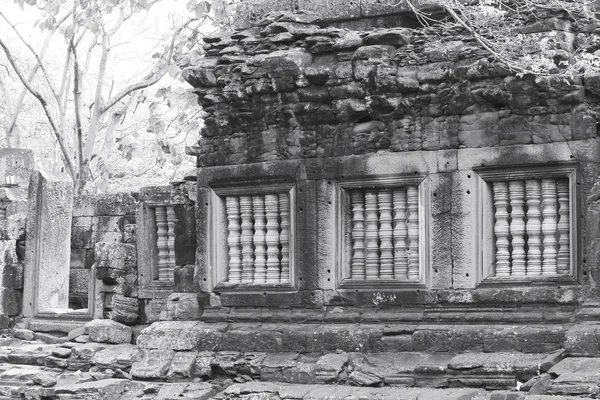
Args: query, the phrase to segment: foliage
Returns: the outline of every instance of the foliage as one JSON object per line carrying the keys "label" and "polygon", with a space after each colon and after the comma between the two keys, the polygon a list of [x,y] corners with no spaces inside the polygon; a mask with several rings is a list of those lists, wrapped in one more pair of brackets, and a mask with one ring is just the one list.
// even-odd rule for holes
{"label": "foliage", "polygon": [[440,26],[445,30],[463,29],[469,32],[483,49],[487,51],[493,59],[502,63],[511,71],[519,75],[532,74],[538,77],[559,78],[568,79],[600,73],[600,57],[597,53],[600,48],[600,38],[595,33],[599,21],[594,9],[595,2],[576,0],[486,0],[467,2],[460,0],[442,0],[435,3],[445,11],[441,17],[430,11],[426,11],[413,0],[403,0],[424,25]]}
{"label": "foliage", "polygon": [[[26,14],[39,12],[39,18],[34,24],[44,38],[43,44],[37,47],[27,41],[12,16],[0,10],[0,30],[12,32],[18,39],[13,41],[0,37],[0,57],[4,52],[8,74],[22,85],[21,91],[3,109],[7,111],[6,140],[9,147],[14,145],[14,131],[27,94],[32,95],[43,113],[47,125],[60,148],[65,169],[71,174],[78,190],[100,191],[105,189],[110,176],[125,175],[129,165],[138,164],[136,173],[157,174],[167,169],[174,170],[185,163],[183,147],[193,142],[199,131],[198,105],[191,91],[184,86],[180,69],[173,62],[174,55],[194,61],[201,56],[195,44],[199,38],[199,32],[221,28],[231,19],[231,10],[224,0],[199,1],[191,0],[186,4],[189,14],[169,21],[173,27],[157,40],[156,49],[142,56],[137,65],[116,69],[119,59],[119,46],[124,46],[126,33],[135,30],[151,8],[164,5],[170,6],[174,0],[14,0]],[[34,66],[28,71],[15,55],[24,45]],[[7,82],[0,81],[3,91],[7,92]],[[133,157],[142,157],[144,161],[141,166]],[[57,62],[57,55],[62,56],[62,62]],[[118,155],[124,156],[125,166]]]}

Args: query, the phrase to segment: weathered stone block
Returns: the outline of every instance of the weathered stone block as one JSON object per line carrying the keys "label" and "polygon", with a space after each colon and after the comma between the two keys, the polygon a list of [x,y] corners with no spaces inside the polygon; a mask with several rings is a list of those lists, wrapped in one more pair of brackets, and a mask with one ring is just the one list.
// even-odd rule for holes
{"label": "weathered stone block", "polygon": [[203,309],[198,301],[198,295],[195,293],[172,293],[167,300],[165,309],[161,310],[160,318],[163,320],[198,320],[202,315]]}
{"label": "weathered stone block", "polygon": [[194,284],[193,280],[194,276],[195,265],[184,265],[182,266],[176,266],[174,269],[174,291],[181,293],[191,293],[195,292]]}
{"label": "weathered stone block", "polygon": [[117,283],[118,279],[123,277],[131,273],[137,273],[137,256],[136,247],[130,244],[110,242],[98,242],[95,246],[95,251],[97,263],[96,270],[96,278],[105,281],[110,284]]}
{"label": "weathered stone block", "polygon": [[[197,350],[198,342],[203,335],[208,336],[208,332],[213,329],[200,329],[198,321],[171,321],[167,322],[156,322],[149,327],[143,330],[137,341],[138,346],[143,349],[171,349],[179,351],[184,351]],[[223,329],[226,325],[215,324],[215,328],[219,329]]]}
{"label": "weathered stone block", "polygon": [[209,379],[213,377],[213,373],[211,365],[214,359],[214,353],[210,352],[199,352],[196,357],[194,369],[194,376],[206,379]]}
{"label": "weathered stone block", "polygon": [[75,249],[83,249],[92,248],[97,240],[97,232],[95,232],[91,226],[73,226],[71,236],[71,247]]}
{"label": "weathered stone block", "polygon": [[137,298],[126,297],[122,295],[115,293],[112,297],[111,301],[109,305],[111,309],[109,316],[111,320],[128,325],[134,324],[139,319],[139,307]]}
{"label": "weathered stone block", "polygon": [[19,291],[13,289],[7,288],[0,288],[0,314],[10,316],[18,315],[21,311],[21,296]]}
{"label": "weathered stone block", "polygon": [[123,343],[131,343],[132,331],[130,327],[111,320],[96,319],[91,321],[86,324],[86,328],[91,339],[95,342],[120,344]]}
{"label": "weathered stone block", "polygon": [[87,269],[71,269],[69,277],[69,290],[70,294],[80,294],[87,295],[89,291],[90,280],[90,276],[91,272]]}
{"label": "weathered stone block", "polygon": [[2,285],[7,288],[18,290],[23,288],[23,283],[24,263],[10,263],[5,265],[2,274]]}
{"label": "weathered stone block", "polygon": [[167,379],[171,380],[184,379],[190,379],[195,375],[195,371],[197,352],[177,352],[173,358],[171,362],[169,370],[167,374]]}
{"label": "weathered stone block", "polygon": [[131,374],[134,378],[143,379],[165,379],[167,376],[171,362],[175,356],[175,352],[171,350],[144,350],[141,360],[134,362],[131,368]]}
{"label": "weathered stone block", "polygon": [[571,328],[566,332],[564,346],[570,356],[577,356],[594,357],[600,355],[600,343],[597,335],[598,325],[583,325],[579,326],[575,326]]}
{"label": "weathered stone block", "polygon": [[110,368],[114,369],[116,368],[125,369],[131,367],[134,362],[139,361],[143,353],[137,346],[130,344],[119,344],[97,352],[91,358],[92,363],[97,366],[103,368]]}
{"label": "weathered stone block", "polygon": [[[72,347],[70,356],[67,361],[69,370],[78,370],[80,369],[86,371],[90,368],[91,364],[91,360],[94,355],[98,352],[106,348],[107,346],[106,344],[96,343],[83,343]],[[62,359],[58,359],[54,362],[61,363]]]}
{"label": "weathered stone block", "polygon": [[137,224],[125,224],[123,228],[123,242],[126,243],[131,244],[135,244],[137,241],[137,236],[136,232],[137,228]]}

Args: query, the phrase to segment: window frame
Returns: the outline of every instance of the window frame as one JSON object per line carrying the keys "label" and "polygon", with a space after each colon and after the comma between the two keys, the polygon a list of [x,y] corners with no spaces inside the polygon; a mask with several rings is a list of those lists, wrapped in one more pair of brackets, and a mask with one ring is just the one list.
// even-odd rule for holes
{"label": "window frame", "polygon": [[[572,162],[561,163],[504,167],[488,167],[474,168],[473,171],[478,178],[479,185],[477,207],[477,225],[478,237],[477,250],[478,258],[477,263],[478,287],[494,286],[519,285],[579,284],[581,277],[581,269],[579,265],[581,258],[579,219],[581,195],[579,164]],[[550,178],[567,178],[569,183],[569,230],[570,273],[551,276],[537,276],[497,277],[492,275],[492,267],[495,260],[494,209],[492,189],[491,183],[501,181],[527,180],[533,178],[537,179]]]}
{"label": "window frame", "polygon": [[[337,261],[335,278],[337,289],[361,291],[404,289],[424,289],[430,286],[431,250],[430,240],[431,236],[431,207],[429,174],[419,173],[390,176],[383,176],[349,179],[337,182],[336,205],[337,203],[336,244]],[[352,253],[352,244],[350,230],[351,219],[346,217],[351,212],[349,191],[353,189],[376,189],[401,187],[417,186],[418,192],[419,227],[419,265],[420,279],[415,281],[402,281],[394,279],[363,280],[350,278]]]}
{"label": "window frame", "polygon": [[[209,205],[208,229],[209,237],[209,269],[208,273],[210,289],[216,292],[238,292],[242,293],[253,292],[289,292],[298,290],[297,268],[296,229],[296,209],[297,203],[295,182],[270,183],[258,182],[250,183],[235,186],[217,187],[208,187]],[[289,199],[289,282],[271,283],[239,283],[231,284],[226,282],[228,271],[228,264],[227,223],[225,203],[225,196],[246,196],[274,194],[288,193]]]}

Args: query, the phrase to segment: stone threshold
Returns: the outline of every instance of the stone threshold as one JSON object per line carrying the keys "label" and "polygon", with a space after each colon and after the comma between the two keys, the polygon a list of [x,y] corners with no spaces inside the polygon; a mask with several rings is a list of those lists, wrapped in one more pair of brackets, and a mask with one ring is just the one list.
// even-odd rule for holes
{"label": "stone threshold", "polygon": [[28,329],[37,332],[60,332],[66,334],[75,329],[83,327],[90,319],[87,314],[80,317],[82,318],[58,318],[60,317],[52,318],[36,318],[24,319],[24,326]]}
{"label": "stone threshold", "polygon": [[371,353],[376,352],[465,352],[502,352],[549,353],[563,348],[569,326],[561,325],[508,324],[504,325],[426,324],[288,324],[250,323],[209,323],[193,321],[166,321],[156,322],[142,331],[137,340],[138,346],[143,349],[168,349],[178,351],[216,351],[326,353],[339,351]]}

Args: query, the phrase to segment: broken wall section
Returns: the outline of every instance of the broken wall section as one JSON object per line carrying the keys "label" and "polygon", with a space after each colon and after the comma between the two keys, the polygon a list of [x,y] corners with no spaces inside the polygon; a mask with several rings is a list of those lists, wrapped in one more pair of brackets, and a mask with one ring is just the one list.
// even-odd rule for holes
{"label": "broken wall section", "polygon": [[132,195],[125,193],[116,194],[86,195],[75,197],[72,224],[71,249],[69,283],[69,307],[75,309],[93,308],[93,316],[111,318],[124,322],[134,323],[138,317],[137,294],[137,264],[135,248],[135,232],[136,228],[135,211],[137,202]]}
{"label": "broken wall section", "polygon": [[27,195],[30,176],[33,170],[33,151],[22,149],[0,149],[0,300],[0,327],[5,328],[13,324],[14,317],[21,312],[21,304],[23,284],[23,276],[25,253],[25,228],[27,213]]}

